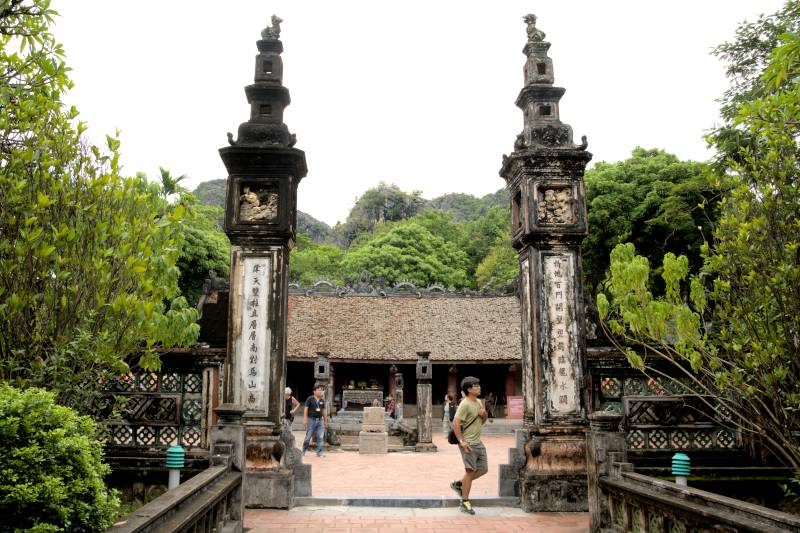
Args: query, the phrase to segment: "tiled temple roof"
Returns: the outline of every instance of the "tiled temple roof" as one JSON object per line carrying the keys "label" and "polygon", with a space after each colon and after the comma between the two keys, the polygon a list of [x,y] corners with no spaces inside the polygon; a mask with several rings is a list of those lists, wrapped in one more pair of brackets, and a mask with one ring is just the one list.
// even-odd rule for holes
{"label": "tiled temple roof", "polygon": [[306,295],[294,293],[289,295],[288,344],[288,360],[313,360],[317,351],[327,351],[331,360],[366,361],[416,361],[416,351],[430,351],[432,362],[443,361],[451,362],[516,361],[521,360],[520,306],[516,296],[449,296],[427,297]]}

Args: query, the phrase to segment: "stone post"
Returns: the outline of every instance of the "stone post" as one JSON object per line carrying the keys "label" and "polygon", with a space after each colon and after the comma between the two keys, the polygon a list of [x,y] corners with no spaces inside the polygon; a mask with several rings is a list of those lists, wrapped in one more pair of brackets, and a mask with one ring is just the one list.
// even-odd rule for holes
{"label": "stone post", "polygon": [[246,410],[243,406],[231,404],[222,404],[215,409],[218,421],[211,427],[210,436],[210,456],[212,465],[229,464],[232,469],[243,473],[242,483],[239,488],[231,497],[231,520],[242,521],[244,514],[244,493],[246,470],[246,436],[245,427],[242,421],[242,416]]}
{"label": "stone post", "polygon": [[572,128],[560,120],[560,100],[566,89],[554,86],[553,61],[547,54],[551,43],[544,41],[545,34],[536,27],[536,16],[527,14],[524,79],[516,104],[523,112],[523,129],[514,142],[514,151],[503,157],[500,175],[505,179],[511,202],[511,239],[519,257],[520,278],[522,361],[522,391],[524,399],[524,429],[529,435],[523,449],[526,460],[518,481],[522,508],[528,511],[575,512],[587,509],[586,450],[587,404],[584,317],[581,277],[581,242],[588,233],[583,176],[585,168],[591,157],[584,137],[580,144],[574,143]]}
{"label": "stone post", "polygon": [[415,449],[418,452],[434,452],[438,449],[432,442],[432,387],[431,383],[432,375],[432,365],[430,361],[430,352],[421,351],[417,352],[418,358],[416,367],[417,389],[417,443]]}
{"label": "stone post", "polygon": [[284,465],[285,444],[282,439],[284,373],[286,369],[289,255],[295,239],[297,188],[307,169],[304,152],[295,147],[296,139],[283,121],[284,109],[290,103],[289,90],[282,85],[283,68],[279,18],[273,17],[274,27],[265,28],[256,44],[258,51],[254,63],[254,82],[244,88],[250,110],[250,118],[239,125],[237,137],[228,132],[228,144],[218,151],[228,173],[225,212],[225,231],[231,243],[231,263],[224,401],[245,407],[244,420],[247,436],[246,455],[245,504],[252,507],[285,508],[291,506],[294,491],[292,470]]}
{"label": "stone post", "polygon": [[598,482],[600,477],[612,475],[612,462],[626,462],[626,449],[625,434],[618,429],[623,416],[617,413],[605,411],[600,411],[589,414],[589,429],[586,448],[587,460],[588,494],[588,501],[590,517],[590,532],[598,533],[612,527],[607,498],[601,489]]}
{"label": "stone post", "polygon": [[395,409],[395,420],[399,422],[403,419],[403,390],[404,384],[403,375],[400,371],[395,374],[395,400],[396,404]]}

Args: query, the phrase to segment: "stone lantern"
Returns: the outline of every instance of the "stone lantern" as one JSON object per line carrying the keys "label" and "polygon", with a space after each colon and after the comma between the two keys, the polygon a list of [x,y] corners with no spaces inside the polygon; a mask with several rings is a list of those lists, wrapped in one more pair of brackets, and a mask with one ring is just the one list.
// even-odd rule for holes
{"label": "stone lantern", "polygon": [[432,387],[431,383],[432,375],[432,366],[430,360],[430,352],[425,351],[421,351],[417,353],[418,358],[416,366],[417,388],[417,438],[416,451],[421,452],[433,452],[438,449],[432,442]]}

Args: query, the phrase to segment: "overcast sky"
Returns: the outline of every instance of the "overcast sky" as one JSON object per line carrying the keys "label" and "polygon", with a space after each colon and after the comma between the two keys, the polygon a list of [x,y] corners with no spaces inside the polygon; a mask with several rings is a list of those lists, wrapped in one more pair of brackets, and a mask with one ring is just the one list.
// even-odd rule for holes
{"label": "overcast sky", "polygon": [[250,115],[243,87],[252,82],[257,39],[274,12],[282,18],[284,82],[293,97],[284,119],[306,153],[309,172],[299,187],[298,208],[330,224],[344,220],[355,198],[380,181],[393,182],[406,191],[420,190],[427,199],[452,191],[483,195],[505,186],[498,174],[503,153],[509,153],[522,126],[522,112],[513,104],[523,83],[525,27],[521,17],[532,11],[551,45],[556,85],[568,89],[561,102],[561,120],[573,126],[576,140],[587,134],[595,162],[624,160],[635,146],[663,148],[685,159],[708,160],[703,134],[717,122],[718,98],[727,86],[722,64],[708,53],[713,46],[732,38],[739,22],[778,10],[780,0],[501,1],[490,3],[473,1],[320,1],[54,0],[54,6],[61,14],[54,31],[65,48],[75,86],[66,100],[77,106],[96,139],[120,129],[122,162],[127,173],[143,171],[156,180],[159,165],[190,177],[190,189],[203,181],[227,177],[217,151]]}

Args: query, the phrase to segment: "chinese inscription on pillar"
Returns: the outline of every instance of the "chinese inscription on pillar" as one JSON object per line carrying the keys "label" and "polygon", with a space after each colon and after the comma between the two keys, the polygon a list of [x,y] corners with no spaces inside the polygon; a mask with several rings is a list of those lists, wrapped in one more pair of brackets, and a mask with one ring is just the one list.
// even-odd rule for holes
{"label": "chinese inscription on pillar", "polygon": [[579,409],[576,378],[574,369],[577,359],[575,340],[577,336],[575,316],[572,274],[574,272],[571,255],[560,254],[558,255],[546,255],[543,260],[544,272],[544,291],[546,299],[548,327],[549,332],[546,343],[546,350],[550,363],[548,381],[549,388],[548,393],[550,414],[563,415],[576,413]]}
{"label": "chinese inscription on pillar", "polygon": [[243,403],[248,410],[258,410],[267,414],[268,407],[270,355],[269,350],[269,333],[267,321],[267,315],[269,280],[269,260],[264,257],[245,257],[244,262],[244,288],[242,312],[242,337],[239,347],[239,365],[241,372]]}

